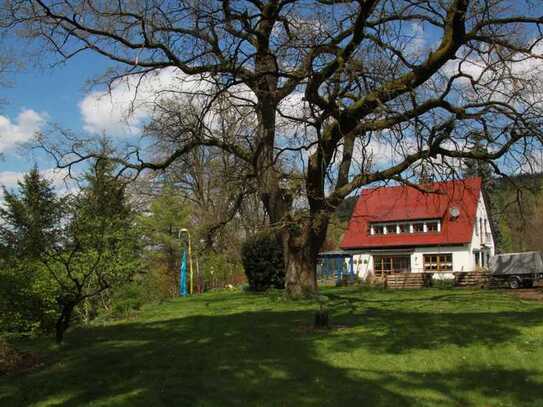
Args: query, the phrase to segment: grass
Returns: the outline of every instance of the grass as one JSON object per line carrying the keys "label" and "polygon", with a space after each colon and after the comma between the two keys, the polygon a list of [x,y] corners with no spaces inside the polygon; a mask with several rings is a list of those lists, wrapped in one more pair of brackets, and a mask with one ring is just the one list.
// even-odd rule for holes
{"label": "grass", "polygon": [[543,303],[523,300],[498,291],[444,290],[430,289],[415,291],[339,288],[323,290],[331,299],[331,322],[335,325],[330,331],[314,331],[311,326],[316,304],[308,301],[288,302],[276,294],[259,295],[236,292],[218,292],[146,307],[134,319],[69,331],[64,345],[58,349],[48,341],[33,342],[25,346],[43,353],[43,365],[30,372],[0,378],[0,405],[5,406],[171,406],[363,406],[543,406]]}

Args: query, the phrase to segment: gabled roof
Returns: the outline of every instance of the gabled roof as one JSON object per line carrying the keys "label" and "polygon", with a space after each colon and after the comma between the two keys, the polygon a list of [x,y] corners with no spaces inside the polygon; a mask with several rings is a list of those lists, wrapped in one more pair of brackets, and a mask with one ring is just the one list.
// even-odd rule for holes
{"label": "gabled roof", "polygon": [[[383,187],[363,190],[358,199],[346,232],[340,246],[343,249],[414,246],[421,245],[438,245],[463,244],[471,242],[478,201],[481,194],[481,178],[467,178],[469,179],[427,184],[420,187],[428,192],[424,192],[417,188],[409,186]],[[425,219],[441,219],[441,232],[372,235],[368,233],[370,223],[383,222],[424,220]],[[451,207],[459,208],[459,217],[451,218],[449,211]]]}

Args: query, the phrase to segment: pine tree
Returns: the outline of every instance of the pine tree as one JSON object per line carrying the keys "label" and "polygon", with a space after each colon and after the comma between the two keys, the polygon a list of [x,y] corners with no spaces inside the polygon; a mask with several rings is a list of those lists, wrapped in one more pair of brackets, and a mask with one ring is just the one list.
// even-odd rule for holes
{"label": "pine tree", "polygon": [[56,195],[50,181],[41,176],[36,166],[24,175],[23,181],[18,182],[18,192],[12,192],[3,187],[5,208],[0,208],[0,245],[4,247],[5,251],[20,258],[37,259],[55,242],[61,215],[61,201]]}

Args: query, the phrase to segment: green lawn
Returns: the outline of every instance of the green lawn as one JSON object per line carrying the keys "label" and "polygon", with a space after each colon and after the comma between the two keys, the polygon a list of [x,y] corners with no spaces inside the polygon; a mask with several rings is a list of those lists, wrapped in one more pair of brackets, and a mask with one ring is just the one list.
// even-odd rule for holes
{"label": "green lawn", "polygon": [[468,406],[543,406],[543,303],[523,301],[504,292],[430,289],[415,291],[339,288],[323,290],[333,298],[331,309],[334,328],[329,331],[314,331],[311,327],[316,304],[309,302],[286,302],[279,296],[221,292],[149,306],[131,320],[69,331],[64,347],[57,349],[48,342],[35,342],[30,346],[43,352],[43,366],[25,374],[0,378],[0,406],[81,406],[224,406],[235,405],[258,406]]}

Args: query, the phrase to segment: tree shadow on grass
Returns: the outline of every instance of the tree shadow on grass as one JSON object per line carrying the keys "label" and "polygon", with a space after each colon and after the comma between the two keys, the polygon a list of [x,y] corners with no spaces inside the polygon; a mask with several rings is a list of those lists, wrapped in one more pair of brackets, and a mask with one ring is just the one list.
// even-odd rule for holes
{"label": "tree shadow on grass", "polygon": [[498,346],[504,342],[513,341],[520,335],[523,328],[536,326],[542,322],[543,308],[516,312],[512,311],[494,312],[413,312],[388,309],[368,308],[360,316],[350,317],[351,321],[358,318],[366,329],[362,332],[342,336],[334,345],[347,349],[354,346],[362,346],[370,348],[375,352],[396,354],[416,350],[432,350],[449,345],[464,347],[476,344],[484,345],[489,347]]}
{"label": "tree shadow on grass", "polygon": [[[492,302],[506,303],[510,302],[510,298],[504,297],[496,296],[497,291],[493,290],[467,289],[463,288],[439,289],[375,289],[376,288],[366,289],[355,288],[347,289],[343,288],[340,290],[334,288],[324,294],[332,300],[338,302],[342,302],[347,301],[359,305],[373,306],[390,305],[402,305],[412,303],[419,303],[423,304],[428,303],[442,302],[453,303],[463,303],[480,299],[482,297],[492,296]],[[378,295],[375,299],[376,292]]]}
{"label": "tree shadow on grass", "polygon": [[[395,371],[394,366],[367,366],[364,360],[354,364],[356,368],[340,367],[323,359],[320,346],[324,341],[332,352],[349,352],[363,347],[384,354],[449,344],[499,343],[520,334],[520,328],[534,324],[541,311],[468,315],[415,313],[380,311],[367,318],[339,314],[334,317],[338,322],[349,325],[353,331],[314,332],[309,325],[313,313],[306,311],[283,312],[246,312],[222,315],[197,315],[163,321],[128,323],[79,330],[72,333],[57,362],[31,374],[11,378],[7,384],[0,384],[0,405],[22,406],[48,402],[52,405],[79,406],[83,405],[144,406],[236,406],[240,405],[303,406],[333,406],[472,405],[472,397],[480,398],[503,396],[516,405],[535,405],[541,394],[540,372],[519,368],[489,367],[419,372],[414,369]],[[424,342],[422,334],[413,343],[408,339],[423,323],[433,340]],[[454,330],[454,323],[465,322],[469,316],[468,325],[458,334]],[[355,332],[360,327],[368,328],[365,335]],[[482,329],[474,323],[488,321]],[[440,322],[449,319],[451,323]]]}

